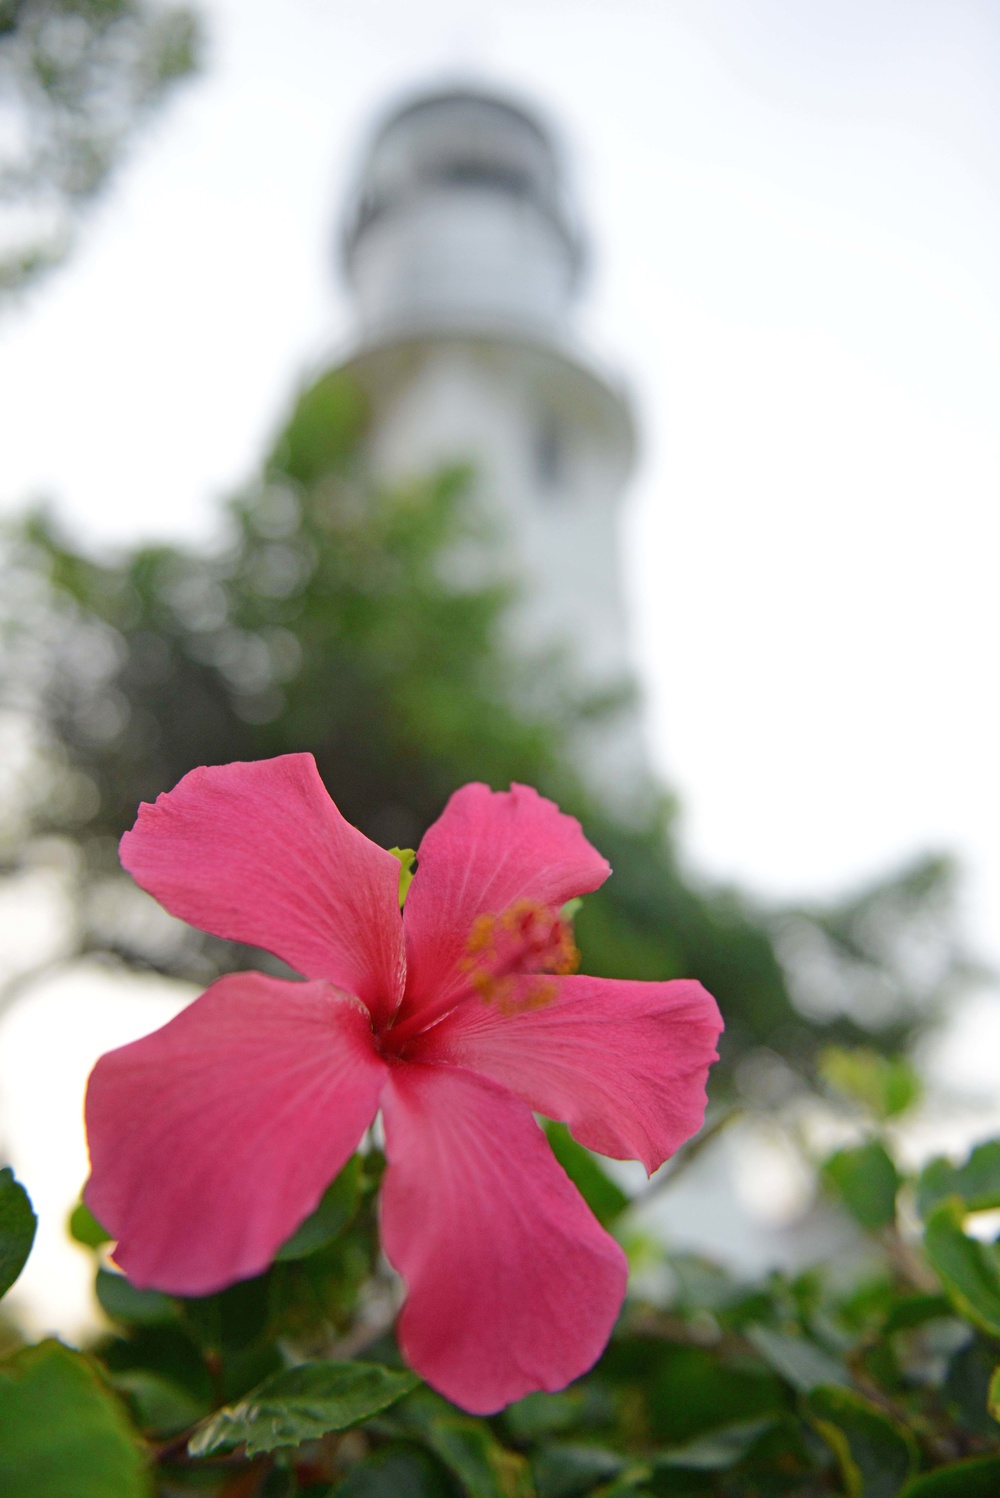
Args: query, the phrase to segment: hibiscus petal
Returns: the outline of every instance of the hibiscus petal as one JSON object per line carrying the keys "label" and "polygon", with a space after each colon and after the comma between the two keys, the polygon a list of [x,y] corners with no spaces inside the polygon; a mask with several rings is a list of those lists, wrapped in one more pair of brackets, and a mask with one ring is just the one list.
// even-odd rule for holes
{"label": "hibiscus petal", "polygon": [[439,1002],[464,979],[460,967],[473,921],[482,914],[496,915],[522,899],[557,909],[572,897],[598,889],[610,872],[610,865],[587,841],[578,822],[529,787],[514,784],[508,792],[493,792],[485,785],[473,782],[452,795],[440,818],[427,831],[419,846],[417,871],[407,897],[405,919],[408,964],[407,991],[399,1016],[412,1012],[432,1000]]}
{"label": "hibiscus petal", "polygon": [[469,1412],[486,1415],[534,1390],[558,1390],[587,1370],[603,1350],[624,1297],[628,1270],[622,1249],[601,1229],[556,1161],[528,1107],[494,1084],[458,1068],[406,1064],[394,1067],[382,1098],[388,1160],[381,1205],[382,1239],[387,1256],[406,1281],[408,1295],[397,1329],[407,1361],[435,1388]]}
{"label": "hibiscus petal", "polygon": [[260,761],[194,769],[153,804],[142,804],[135,827],[121,839],[123,867],[171,913],[215,935],[267,949],[310,978],[324,978],[363,999],[377,1019],[389,1018],[401,994],[405,963],[398,897],[399,862],[345,821],[325,790],[312,755],[303,752]]}
{"label": "hibiscus petal", "polygon": [[554,998],[545,1006],[514,1013],[475,1000],[462,1005],[419,1038],[410,1053],[419,1058],[457,1064],[494,1079],[544,1115],[566,1122],[580,1143],[613,1158],[640,1159],[650,1174],[702,1125],[706,1103],[706,1082],[709,1065],[717,1059],[716,1042],[723,1025],[716,1003],[699,982],[688,980],[662,982],[614,981],[582,976],[542,979],[553,987]]}
{"label": "hibiscus petal", "polygon": [[92,1172],[84,1193],[87,1206],[118,1243],[114,1259],[137,1285],[184,1295],[203,1295],[264,1270],[282,1243],[318,1204],[322,1192],[352,1154],[376,1110],[386,1070],[373,1045],[370,1016],[358,1000],[322,982],[295,983],[246,972],[224,977],[159,1031],[101,1057],[91,1075],[85,1104]]}

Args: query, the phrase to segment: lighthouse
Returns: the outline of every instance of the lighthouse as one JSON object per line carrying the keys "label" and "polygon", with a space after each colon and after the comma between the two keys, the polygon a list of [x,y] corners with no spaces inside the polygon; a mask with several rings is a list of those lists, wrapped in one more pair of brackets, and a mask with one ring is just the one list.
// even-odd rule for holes
{"label": "lighthouse", "polygon": [[[392,111],[369,142],[343,222],[343,264],[356,309],[355,337],[343,366],[365,391],[372,413],[368,456],[378,479],[403,482],[455,463],[469,464],[491,538],[472,570],[513,578],[519,592],[509,620],[510,644],[525,655],[560,653],[579,688],[600,698],[620,696],[631,675],[619,552],[619,505],[634,462],[635,438],[631,409],[622,389],[581,346],[573,327],[585,261],[584,238],[553,135],[529,108],[491,91],[459,88],[422,94]],[[594,790],[619,812],[640,805],[648,794],[649,778],[636,705],[626,703],[580,732],[574,748],[579,769]]]}

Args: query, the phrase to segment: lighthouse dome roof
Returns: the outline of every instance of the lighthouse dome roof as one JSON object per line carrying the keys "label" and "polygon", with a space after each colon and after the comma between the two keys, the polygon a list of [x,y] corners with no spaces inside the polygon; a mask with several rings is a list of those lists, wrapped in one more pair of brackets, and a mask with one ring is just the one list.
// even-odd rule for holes
{"label": "lighthouse dome roof", "polygon": [[454,87],[422,93],[398,106],[383,122],[368,145],[356,193],[345,217],[343,244],[347,271],[353,276],[357,254],[369,231],[389,218],[404,217],[421,202],[489,197],[521,215],[527,212],[539,216],[556,236],[570,286],[577,282],[583,259],[582,235],[566,191],[564,165],[552,133],[531,109],[500,93],[471,87]]}

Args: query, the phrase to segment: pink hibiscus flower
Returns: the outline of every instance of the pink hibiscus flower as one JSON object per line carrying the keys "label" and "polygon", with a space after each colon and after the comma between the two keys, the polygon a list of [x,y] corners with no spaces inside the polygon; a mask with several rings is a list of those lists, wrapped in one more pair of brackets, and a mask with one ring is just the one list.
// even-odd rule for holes
{"label": "pink hibiscus flower", "polygon": [[269,949],[307,977],[300,983],[252,973],[224,976],[161,1030],[101,1057],[91,1076],[85,1105],[92,1169],[84,1200],[117,1243],[115,1260],[137,1286],[200,1296],[263,1271],[347,1161],[381,1109],[388,1162],[381,1195],[381,1241],[408,1292],[397,1330],[404,1355],[429,1383],[466,1410],[488,1414],[531,1391],[559,1389],[591,1367],[606,1343],[626,1290],[626,1262],[620,1246],[601,1228],[553,1156],[531,1110],[566,1123],[581,1144],[614,1158],[639,1158],[651,1172],[701,1125],[706,1077],[722,1025],[715,1002],[698,983],[613,981],[569,975],[576,952],[559,911],[570,898],[596,889],[611,872],[574,820],[526,786],[495,794],[479,783],[460,789],[422,840],[403,915],[398,901],[400,862],[345,821],[325,791],[311,754],[293,754],[266,761],[197,769],[141,812],[122,842],[122,864],[168,911],[216,935]]}

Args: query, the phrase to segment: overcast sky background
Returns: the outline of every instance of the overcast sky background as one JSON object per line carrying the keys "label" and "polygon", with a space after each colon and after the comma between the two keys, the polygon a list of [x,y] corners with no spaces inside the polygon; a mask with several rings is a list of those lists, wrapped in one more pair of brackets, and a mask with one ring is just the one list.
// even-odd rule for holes
{"label": "overcast sky background", "polygon": [[203,0],[209,40],[207,69],[156,121],[91,219],[71,264],[0,321],[0,507],[47,494],[80,534],[108,543],[144,536],[207,537],[215,528],[217,500],[250,476],[300,382],[346,339],[350,314],[332,254],[334,227],[365,130],[400,90],[463,76],[508,86],[542,107],[566,139],[595,253],[581,327],[630,382],[639,411],[644,456],[624,514],[627,580],[655,763],[682,795],[686,852],[692,865],[776,897],[840,891],[931,847],[955,850],[966,868],[969,923],[981,950],[1000,961],[997,505],[1000,488],[1000,8],[990,0],[368,0]]}

